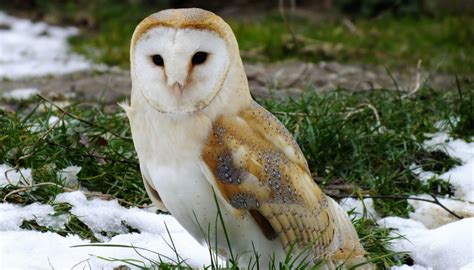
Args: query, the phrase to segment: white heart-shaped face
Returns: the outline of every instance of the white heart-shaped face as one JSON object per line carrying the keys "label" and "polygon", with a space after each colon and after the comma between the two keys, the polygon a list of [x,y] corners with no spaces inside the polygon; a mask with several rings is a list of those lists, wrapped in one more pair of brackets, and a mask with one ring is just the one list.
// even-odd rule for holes
{"label": "white heart-shaped face", "polygon": [[136,42],[131,59],[133,88],[140,91],[152,106],[161,111],[171,113],[187,113],[201,110],[208,105],[221,89],[229,68],[229,54],[224,40],[215,33],[207,30],[192,29],[188,28],[180,29],[159,26],[149,30]]}

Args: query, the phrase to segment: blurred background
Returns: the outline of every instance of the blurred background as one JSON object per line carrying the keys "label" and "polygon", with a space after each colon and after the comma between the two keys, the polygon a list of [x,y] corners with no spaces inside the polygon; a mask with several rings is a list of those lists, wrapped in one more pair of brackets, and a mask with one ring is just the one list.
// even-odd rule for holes
{"label": "blurred background", "polygon": [[58,25],[72,25],[80,27],[82,35],[72,38],[73,49],[99,62],[113,65],[128,66],[128,54],[129,40],[134,28],[141,19],[150,14],[166,8],[191,7],[199,7],[213,11],[229,22],[237,36],[244,59],[250,61],[272,61],[294,58],[312,62],[325,61],[337,61],[345,63],[376,64],[394,68],[409,66],[416,66],[418,60],[422,58],[424,66],[437,71],[464,74],[474,72],[474,59],[472,55],[474,40],[474,1],[458,0],[325,0],[318,1],[302,0],[263,0],[259,1],[243,0],[220,1],[214,0],[126,0],[122,1],[104,0],[93,1],[79,0],[54,0],[50,1],[32,0],[11,0],[1,2],[0,8],[14,15]]}

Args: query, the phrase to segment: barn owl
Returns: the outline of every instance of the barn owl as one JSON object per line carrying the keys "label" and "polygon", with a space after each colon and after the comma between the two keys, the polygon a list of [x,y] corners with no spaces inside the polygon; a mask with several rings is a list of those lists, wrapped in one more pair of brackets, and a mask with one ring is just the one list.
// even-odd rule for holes
{"label": "barn owl", "polygon": [[[128,116],[146,190],[151,199],[160,209],[170,212],[185,229],[198,241],[209,246],[218,254],[227,258],[236,258],[240,265],[247,265],[251,257],[259,256],[259,264],[265,268],[270,262],[283,260],[287,252],[309,250],[309,263],[324,261],[326,268],[331,269],[344,262],[348,265],[364,262],[365,252],[347,215],[334,200],[326,196],[312,179],[306,160],[297,144],[285,127],[269,112],[255,102],[251,97],[236,39],[230,27],[217,15],[201,9],[175,9],[161,11],[146,18],[136,27],[131,42],[130,54],[132,86],[130,105],[122,105]],[[222,222],[216,222],[219,209]]]}

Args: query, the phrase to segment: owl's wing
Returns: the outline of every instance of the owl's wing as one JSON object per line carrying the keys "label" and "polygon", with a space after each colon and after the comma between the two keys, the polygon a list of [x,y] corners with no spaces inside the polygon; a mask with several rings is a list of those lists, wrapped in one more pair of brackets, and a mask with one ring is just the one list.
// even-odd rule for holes
{"label": "owl's wing", "polygon": [[222,116],[213,123],[213,129],[203,150],[201,167],[203,172],[220,194],[232,207],[241,211],[247,211],[255,220],[267,238],[272,239],[278,237],[284,247],[306,248],[310,246],[317,259],[344,259],[348,257],[363,256],[364,252],[357,235],[345,212],[330,198],[325,195],[312,179],[305,159],[299,147],[285,127],[274,116],[259,105],[255,103],[233,116]]}

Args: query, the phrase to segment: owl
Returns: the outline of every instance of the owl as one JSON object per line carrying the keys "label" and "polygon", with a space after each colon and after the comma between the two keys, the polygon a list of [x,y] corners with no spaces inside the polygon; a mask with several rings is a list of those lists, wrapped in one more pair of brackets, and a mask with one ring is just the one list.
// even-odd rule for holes
{"label": "owl", "polygon": [[130,54],[132,86],[130,104],[122,105],[129,119],[134,144],[139,160],[145,187],[150,198],[161,210],[169,212],[198,241],[207,245],[220,256],[236,260],[242,266],[247,266],[251,259],[259,258],[259,265],[265,268],[272,263],[284,260],[288,253],[303,254],[308,263],[324,262],[326,268],[332,269],[343,263],[347,266],[364,263],[366,254],[347,215],[334,200],[325,195],[313,180],[301,150],[286,128],[269,112],[252,99],[235,37],[230,27],[218,16],[205,10],[193,8],[164,10],[147,17],[136,27],[131,42]]}

